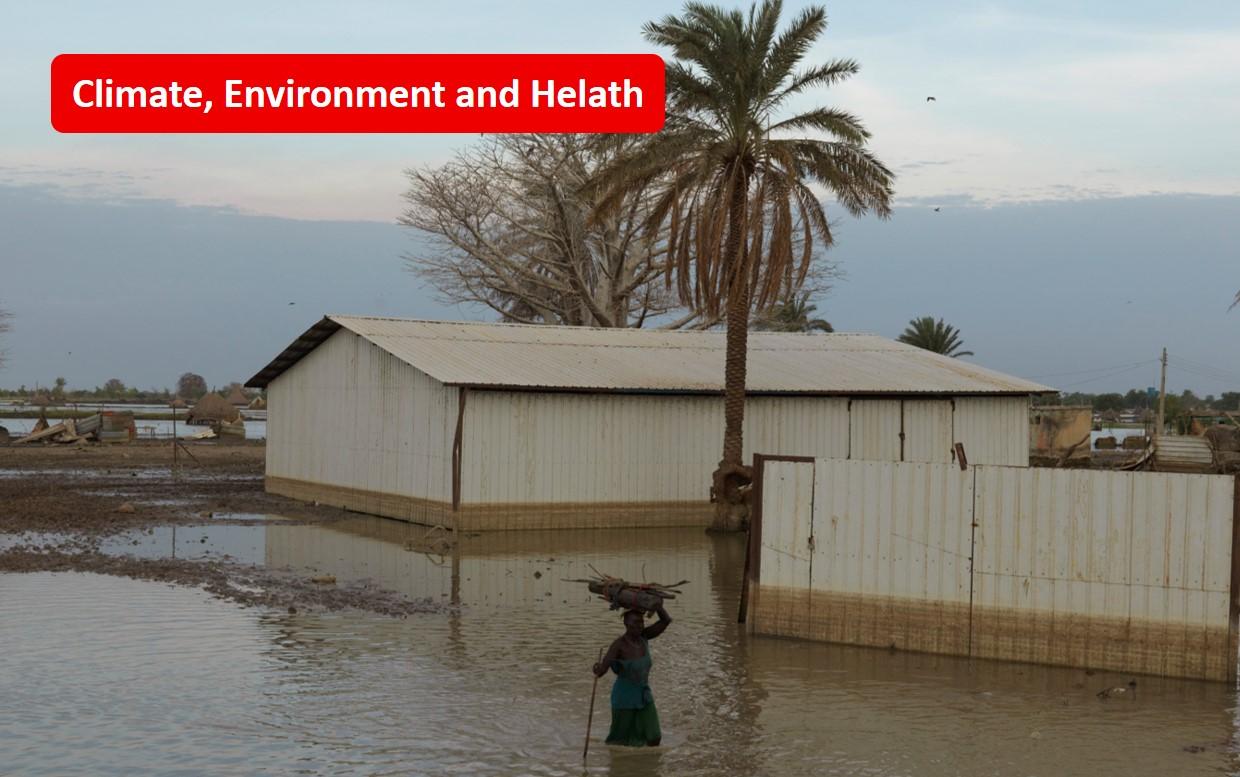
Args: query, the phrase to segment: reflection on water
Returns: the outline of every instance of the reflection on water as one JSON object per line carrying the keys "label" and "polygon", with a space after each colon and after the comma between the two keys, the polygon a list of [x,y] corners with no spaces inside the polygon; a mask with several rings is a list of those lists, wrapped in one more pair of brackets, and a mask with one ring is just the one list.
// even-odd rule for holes
{"label": "reflection on water", "polygon": [[[588,667],[620,629],[619,617],[586,594],[585,586],[560,580],[602,572],[663,582],[691,579],[671,609],[676,622],[653,646],[655,692],[665,733],[664,748],[633,752],[605,747],[607,680],[601,682],[588,773],[615,775],[980,775],[1180,775],[1233,773],[1234,693],[1222,685],[1141,678],[1128,694],[1101,701],[1098,690],[1128,683],[1129,677],[745,637],[734,623],[743,540],[687,530],[521,532],[462,537],[454,553],[435,532],[378,518],[321,525],[178,527],[176,553],[228,553],[244,560],[322,571],[343,580],[367,578],[410,595],[460,600],[460,615],[420,615],[401,620],[363,614],[297,615],[242,610],[195,591],[133,581],[71,574],[0,575],[0,721],[4,768],[20,774],[254,773],[275,774],[579,774],[591,679]],[[171,552],[171,531],[162,529],[137,546],[144,555]]]}
{"label": "reflection on water", "polygon": [[1142,427],[1105,427],[1100,430],[1092,431],[1090,440],[1091,448],[1095,445],[1098,439],[1105,437],[1114,437],[1118,443],[1122,443],[1123,440],[1128,437],[1139,437],[1147,435],[1147,430]]}

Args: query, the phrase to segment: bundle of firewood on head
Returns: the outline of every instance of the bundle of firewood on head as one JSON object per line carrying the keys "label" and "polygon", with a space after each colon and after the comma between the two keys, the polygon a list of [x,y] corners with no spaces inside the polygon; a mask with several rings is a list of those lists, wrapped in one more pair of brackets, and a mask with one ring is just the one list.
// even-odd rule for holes
{"label": "bundle of firewood on head", "polygon": [[680,592],[679,587],[690,581],[684,580],[668,585],[651,582],[636,583],[602,573],[591,567],[596,574],[593,578],[569,580],[564,582],[586,583],[591,593],[598,594],[603,600],[608,602],[612,610],[624,608],[646,612],[653,612],[659,609],[665,600],[674,599]]}

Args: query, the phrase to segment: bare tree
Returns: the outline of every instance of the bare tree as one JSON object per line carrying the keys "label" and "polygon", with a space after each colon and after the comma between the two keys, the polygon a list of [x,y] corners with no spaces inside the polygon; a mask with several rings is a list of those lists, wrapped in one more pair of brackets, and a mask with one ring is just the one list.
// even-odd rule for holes
{"label": "bare tree", "polygon": [[405,196],[409,206],[398,221],[429,236],[429,247],[406,255],[407,267],[435,287],[444,302],[483,304],[510,322],[618,327],[708,325],[712,323],[684,310],[665,282],[666,263],[662,235],[647,230],[652,195],[643,189],[631,193],[620,206],[598,216],[595,174],[634,142],[622,137],[604,143],[590,136],[563,133],[492,137],[464,151],[445,166],[405,171],[411,184]]}

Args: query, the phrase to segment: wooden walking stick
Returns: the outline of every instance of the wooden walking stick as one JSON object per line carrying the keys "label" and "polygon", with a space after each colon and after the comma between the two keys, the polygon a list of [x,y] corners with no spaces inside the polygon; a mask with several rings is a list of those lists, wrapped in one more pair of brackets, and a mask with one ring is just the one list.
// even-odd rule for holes
{"label": "wooden walking stick", "polygon": [[[587,760],[593,713],[599,675],[595,674],[592,692],[583,753],[583,763]],[[600,648],[598,659],[595,663],[600,663],[603,656],[603,649]]]}

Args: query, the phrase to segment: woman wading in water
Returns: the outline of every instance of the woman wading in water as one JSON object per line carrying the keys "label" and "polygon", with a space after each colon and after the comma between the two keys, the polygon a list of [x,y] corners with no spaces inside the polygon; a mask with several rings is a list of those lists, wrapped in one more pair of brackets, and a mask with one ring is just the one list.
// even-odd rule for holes
{"label": "woman wading in water", "polygon": [[602,661],[594,666],[593,673],[600,678],[610,670],[617,674],[611,695],[612,723],[606,742],[613,745],[634,746],[658,746],[661,741],[661,731],[657,712],[649,684],[649,675],[652,664],[648,641],[662,634],[672,620],[662,605],[655,610],[659,621],[645,628],[643,614],[637,610],[626,611],[623,616],[625,633],[614,641]]}

